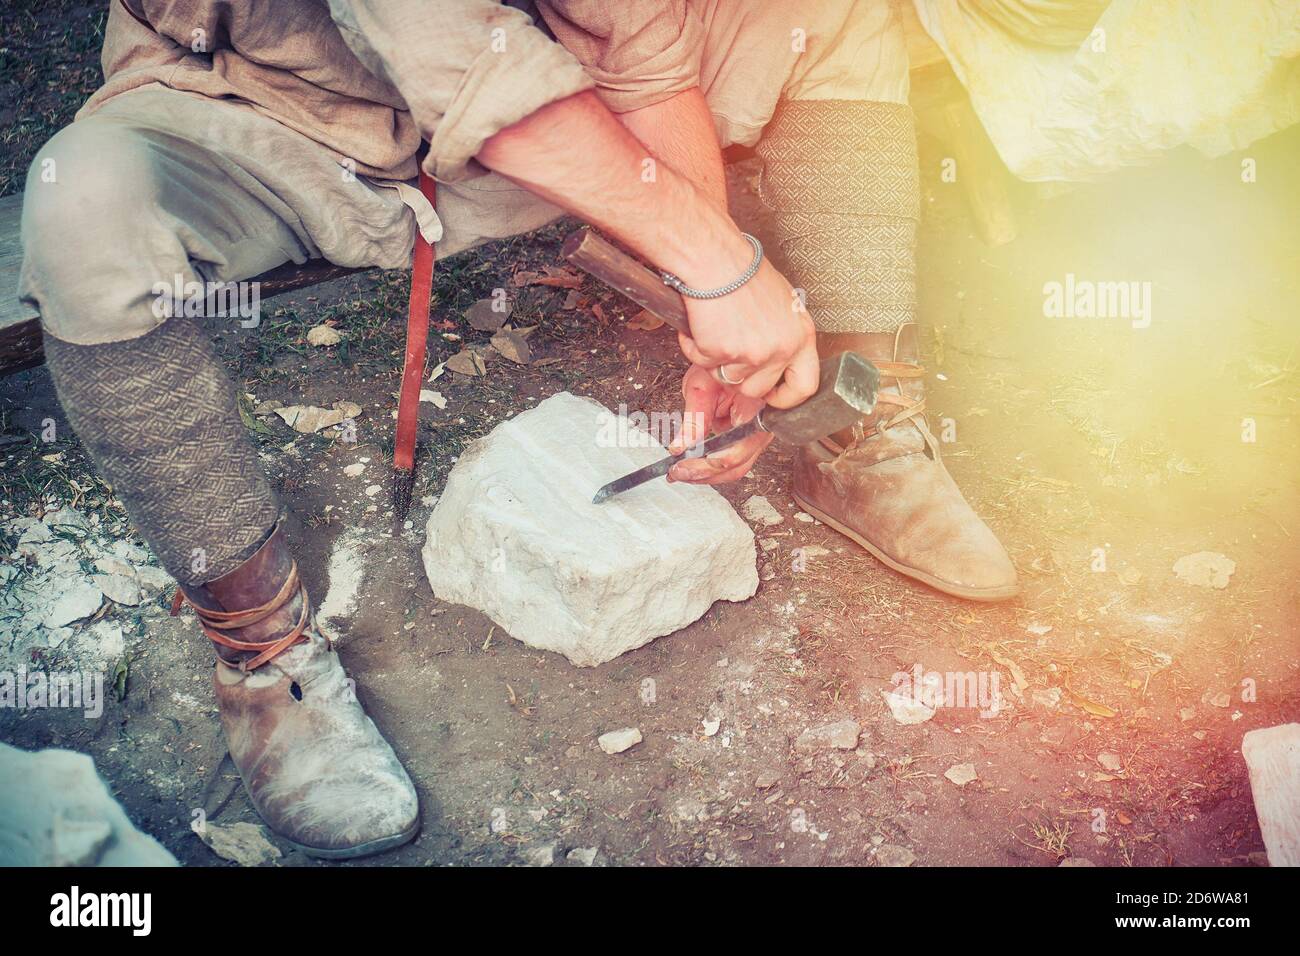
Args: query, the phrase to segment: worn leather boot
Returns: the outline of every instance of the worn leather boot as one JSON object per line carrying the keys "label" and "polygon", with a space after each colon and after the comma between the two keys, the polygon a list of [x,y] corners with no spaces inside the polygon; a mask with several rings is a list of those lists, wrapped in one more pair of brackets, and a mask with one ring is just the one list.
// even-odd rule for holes
{"label": "worn leather boot", "polygon": [[316,625],[310,601],[278,525],[263,546],[236,570],[205,584],[178,590],[172,614],[186,601],[194,607],[206,635],[214,642],[219,662],[214,674],[214,688],[231,757],[260,816],[272,830],[309,856],[327,859],[352,858],[376,853],[407,843],[417,834],[420,822],[417,796],[410,779],[392,749],[363,710],[330,643]]}
{"label": "worn leather boot", "polygon": [[924,389],[914,326],[909,323],[894,333],[869,333],[862,339],[873,344],[865,355],[881,370],[881,387],[876,410],[853,428],[799,449],[794,465],[793,496],[802,509],[861,545],[889,567],[948,594],[979,601],[1002,601],[1018,593],[1017,574],[1003,546],[969,505],[942,463],[938,442],[930,432],[924,413]]}

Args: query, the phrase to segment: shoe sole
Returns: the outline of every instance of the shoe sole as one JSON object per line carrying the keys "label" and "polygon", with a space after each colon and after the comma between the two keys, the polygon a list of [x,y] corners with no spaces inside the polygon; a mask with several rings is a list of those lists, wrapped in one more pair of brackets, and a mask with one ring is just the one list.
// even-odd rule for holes
{"label": "shoe sole", "polygon": [[833,529],[858,544],[891,569],[949,595],[975,601],[992,603],[1006,600],[1019,594],[1019,585],[1015,584],[998,588],[972,588],[954,584],[935,577],[922,570],[905,565],[890,557],[859,534],[811,504],[797,493],[791,495],[802,509]]}
{"label": "shoe sole", "polygon": [[412,841],[420,831],[421,824],[418,818],[411,827],[401,833],[368,842],[355,847],[341,848],[319,848],[301,844],[282,837],[290,846],[313,858],[327,860],[335,860],[354,859],[374,855],[396,848]]}

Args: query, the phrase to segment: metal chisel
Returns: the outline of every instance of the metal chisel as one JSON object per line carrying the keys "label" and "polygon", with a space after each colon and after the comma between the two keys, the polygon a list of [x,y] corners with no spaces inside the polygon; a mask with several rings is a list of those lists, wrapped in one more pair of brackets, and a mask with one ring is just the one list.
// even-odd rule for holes
{"label": "metal chisel", "polygon": [[765,408],[752,420],[703,440],[679,455],[669,456],[619,478],[599,489],[593,499],[595,504],[656,478],[666,475],[673,465],[686,458],[701,457],[723,449],[757,432],[769,432],[776,438],[792,445],[806,444],[850,426],[874,409],[879,379],[878,371],[872,364],[854,353],[845,353],[821,362],[819,389],[800,405],[787,409]]}
{"label": "metal chisel", "polygon": [[[650,480],[664,476],[678,460],[704,456],[727,447],[759,431],[771,432],[775,438],[793,445],[807,444],[850,426],[874,409],[880,373],[870,362],[851,352],[823,360],[820,369],[820,383],[817,392],[798,406],[788,409],[764,408],[755,419],[705,439],[678,456],[670,456],[635,471],[603,486],[592,500],[597,504]],[[639,262],[589,229],[580,229],[567,236],[561,252],[564,258],[642,306],[681,333],[690,334],[685,303],[681,295]]]}

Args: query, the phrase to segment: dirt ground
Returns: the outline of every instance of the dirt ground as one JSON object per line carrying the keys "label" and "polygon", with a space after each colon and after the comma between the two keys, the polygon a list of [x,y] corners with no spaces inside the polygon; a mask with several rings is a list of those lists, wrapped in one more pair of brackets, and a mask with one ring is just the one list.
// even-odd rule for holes
{"label": "dirt ground", "polygon": [[[439,264],[431,365],[489,337],[468,327],[463,310],[498,287],[511,291],[515,325],[534,325],[532,366],[490,360],[484,377],[442,376],[446,409],[423,406],[420,482],[409,528],[393,523],[386,492],[407,276],[368,272],[268,302],[260,329],[212,321],[214,335],[249,403],[361,404],[356,444],[294,433],[275,416],[248,419],[289,515],[288,531],[310,592],[324,605],[361,699],[403,758],[419,789],[426,822],[415,844],[366,862],[376,865],[515,864],[597,847],[597,864],[1057,865],[1065,857],[1118,866],[1258,864],[1263,852],[1240,746],[1245,731],[1300,719],[1300,626],[1296,623],[1300,441],[1297,376],[1300,192],[1293,172],[1300,142],[1295,129],[1216,162],[1178,153],[1160,165],[1051,195],[1026,186],[1015,192],[1021,237],[993,250],[976,240],[958,187],[938,181],[942,145],[924,139],[920,295],[934,430],[952,422],[944,457],[966,495],[1008,546],[1025,583],[1018,600],[991,607],[948,598],[898,576],[826,527],[800,520],[788,492],[789,453],[772,448],[751,477],[721,491],[735,504],[762,493],[785,517],[779,526],[758,529],[762,586],[749,602],[715,605],[697,624],[594,669],[519,644],[481,614],[434,599],[418,559],[424,521],[458,452],[502,420],[562,389],[648,413],[674,410],[682,362],[667,332],[625,329],[626,304],[588,279],[579,291],[511,282],[516,273],[555,264],[566,223]],[[24,748],[61,746],[89,753],[133,820],[189,865],[224,865],[189,828],[196,809],[214,824],[256,820],[224,748],[209,687],[212,658],[191,616],[166,617],[167,594],[145,608],[113,608],[128,634],[122,691],[95,722],[61,711],[0,712],[0,739]],[[121,510],[67,431],[44,368],[0,380],[0,520],[75,500],[127,537]],[[916,667],[940,673],[997,674],[1005,705],[992,717],[973,707],[942,707],[924,724],[898,724],[883,697],[895,673]],[[1044,318],[1043,285],[1067,276],[1152,282],[1152,321]],[[1220,552],[1237,563],[1226,589],[1197,588],[1174,577],[1174,561],[1196,551]],[[804,731],[850,717],[862,726],[856,750],[794,748]],[[752,191],[753,165],[731,167],[739,217],[770,237]],[[645,742],[615,757],[597,747],[601,732],[636,725]],[[310,348],[305,331],[327,320],[346,336],[341,347]],[[35,436],[47,416],[61,424],[55,449]],[[968,762],[977,778],[959,787],[944,772]],[[1241,182],[1241,155],[1257,159],[1259,181]],[[33,655],[30,666],[59,667],[59,651]],[[287,849],[276,865],[321,865]]]}

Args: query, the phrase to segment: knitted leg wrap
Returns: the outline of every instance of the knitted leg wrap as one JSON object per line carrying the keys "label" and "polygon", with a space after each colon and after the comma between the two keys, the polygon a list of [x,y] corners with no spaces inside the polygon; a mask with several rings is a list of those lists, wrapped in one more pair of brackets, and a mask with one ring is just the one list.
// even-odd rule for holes
{"label": "knitted leg wrap", "polygon": [[77,346],[44,334],[46,360],[68,419],[99,471],[122,500],[131,519],[169,573],[184,585],[202,584],[228,573],[253,554],[268,536],[278,516],[278,505],[238,414],[235,391],[204,332],[194,322],[173,318],[144,336],[120,342]]}
{"label": "knitted leg wrap", "polygon": [[756,149],[764,163],[759,195],[775,213],[778,240],[789,269],[788,279],[805,293],[806,302],[819,332],[889,332],[916,319],[915,244],[920,205],[915,133],[911,108],[897,103],[829,100],[782,102]]}

